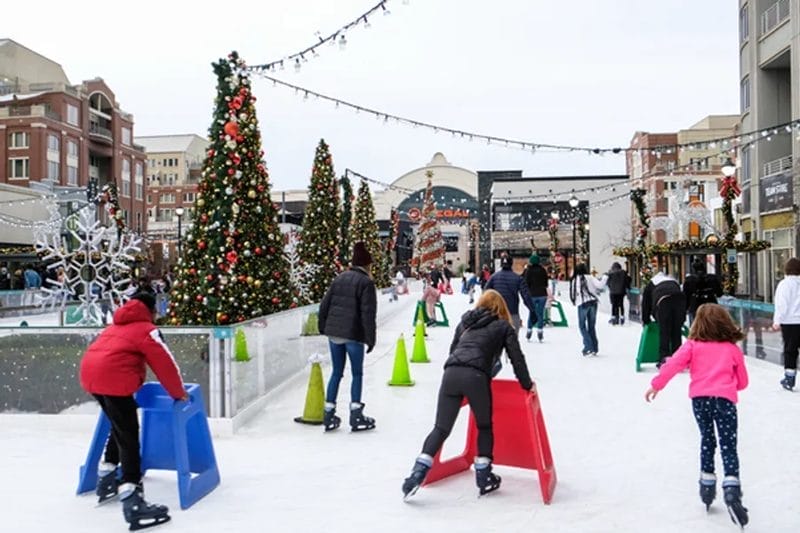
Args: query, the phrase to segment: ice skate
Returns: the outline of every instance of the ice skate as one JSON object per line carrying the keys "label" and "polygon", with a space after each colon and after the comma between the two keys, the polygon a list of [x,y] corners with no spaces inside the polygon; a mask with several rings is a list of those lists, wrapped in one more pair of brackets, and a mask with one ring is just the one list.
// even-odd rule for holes
{"label": "ice skate", "polygon": [[129,523],[129,530],[132,531],[153,527],[164,523],[170,520],[169,510],[167,506],[156,504],[150,504],[144,500],[143,490],[141,485],[135,485],[131,483],[125,483],[119,486],[120,497],[123,504],[123,512],[125,520]]}
{"label": "ice skate", "polygon": [[98,473],[98,479],[96,487],[96,494],[98,498],[97,506],[101,505],[118,496],[118,487],[119,485],[117,465],[109,463],[103,463],[99,466]]}
{"label": "ice skate", "polygon": [[501,482],[501,478],[492,472],[491,460],[486,457],[477,457],[475,460],[476,483],[479,489],[479,497],[499,489]]}
{"label": "ice skate", "polygon": [[526,338],[529,342],[532,336],[532,328],[528,328],[525,336]]}
{"label": "ice skate", "polygon": [[341,423],[341,418],[335,415],[335,403],[326,402],[325,406],[323,423],[325,432],[333,431],[339,427]]}
{"label": "ice skate", "polygon": [[699,493],[702,501],[706,506],[706,510],[708,511],[712,502],[713,502],[716,496],[716,476],[712,473],[701,472],[699,483]]}
{"label": "ice skate", "polygon": [[742,494],[739,479],[732,476],[727,476],[723,481],[723,490],[725,503],[732,521],[742,529],[749,522],[748,511],[743,505],[741,501]]}
{"label": "ice skate", "polygon": [[360,431],[370,430],[375,428],[375,421],[373,418],[364,416],[363,413],[364,404],[362,403],[354,402],[350,404],[350,420],[351,430],[355,432]]}
{"label": "ice skate", "polygon": [[404,496],[404,501],[406,501],[412,497],[419,489],[432,465],[432,458],[426,454],[421,454],[416,460],[411,473],[403,482],[402,489]]}
{"label": "ice skate", "polygon": [[543,341],[543,331],[542,329],[538,329],[537,332],[537,338],[540,343],[544,342]]}
{"label": "ice skate", "polygon": [[788,391],[792,391],[795,386],[796,380],[796,371],[786,370],[784,378],[780,382],[784,389]]}

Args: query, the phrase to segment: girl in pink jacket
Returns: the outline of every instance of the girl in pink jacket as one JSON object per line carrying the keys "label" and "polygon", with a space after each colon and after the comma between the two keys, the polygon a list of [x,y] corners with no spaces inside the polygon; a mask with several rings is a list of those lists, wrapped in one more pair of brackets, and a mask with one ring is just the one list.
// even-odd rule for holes
{"label": "girl in pink jacket", "polygon": [[737,410],[738,392],[748,386],[748,376],[742,352],[735,343],[743,339],[744,335],[724,307],[709,303],[699,306],[687,341],[661,367],[658,375],[652,379],[650,388],[644,396],[649,403],[663,389],[672,377],[688,367],[690,371],[689,395],[692,400],[693,411],[701,434],[701,473],[699,482],[701,499],[708,509],[716,495],[716,480],[714,460],[716,444],[714,425],[716,425],[725,476],[722,484],[725,502],[730,516],[734,523],[743,527],[748,521],[747,509],[742,505],[739,475],[739,462],[737,450]]}

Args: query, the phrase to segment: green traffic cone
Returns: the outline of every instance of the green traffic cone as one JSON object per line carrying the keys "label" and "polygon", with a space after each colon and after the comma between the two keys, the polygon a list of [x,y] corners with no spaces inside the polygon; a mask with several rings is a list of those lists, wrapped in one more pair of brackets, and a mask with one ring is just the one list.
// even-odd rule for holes
{"label": "green traffic cone", "polygon": [[404,339],[402,333],[397,341],[396,352],[392,376],[388,384],[391,386],[414,386],[414,381],[410,378],[410,373]]}
{"label": "green traffic cone", "polygon": [[322,370],[319,362],[312,363],[303,416],[294,418],[295,422],[313,425],[322,425],[324,416],[324,390]]}
{"label": "green traffic cone", "polygon": [[416,325],[413,351],[411,361],[413,363],[428,363],[431,361],[428,357],[425,342],[424,325],[422,320],[418,320]]}

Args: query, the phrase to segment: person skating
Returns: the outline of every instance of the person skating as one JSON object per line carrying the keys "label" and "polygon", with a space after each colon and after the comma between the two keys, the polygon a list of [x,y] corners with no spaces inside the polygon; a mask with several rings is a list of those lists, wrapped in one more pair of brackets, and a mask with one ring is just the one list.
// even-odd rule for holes
{"label": "person skating", "polygon": [[748,513],[741,501],[740,467],[737,449],[738,427],[737,410],[738,392],[748,386],[748,377],[743,354],[736,343],[744,338],[744,334],[734,322],[726,309],[717,304],[705,304],[699,308],[687,341],[661,367],[657,376],[652,379],[650,388],[645,395],[647,402],[652,401],[675,375],[688,367],[690,372],[689,396],[692,400],[693,411],[701,436],[701,470],[699,484],[701,499],[708,509],[716,495],[715,455],[716,441],[714,427],[716,425],[725,478],[722,483],[725,504],[734,523],[743,527],[749,521]]}
{"label": "person skating", "polygon": [[687,314],[689,319],[689,324],[691,324],[698,307],[706,303],[718,303],[717,299],[723,295],[723,288],[718,276],[707,273],[706,263],[702,260],[698,259],[691,264],[692,273],[685,278],[683,286],[683,292],[686,299]]}
{"label": "person skating", "polygon": [[784,269],[785,276],[777,285],[774,298],[773,330],[781,331],[783,344],[784,378],[779,382],[785,390],[792,391],[796,383],[798,352],[800,348],[800,259],[790,258],[786,263]]}
{"label": "person skating", "polygon": [[416,458],[411,474],[403,481],[402,490],[405,499],[412,496],[423,482],[433,463],[433,458],[449,435],[457,418],[464,396],[468,400],[478,431],[477,443],[478,455],[475,459],[476,482],[481,496],[500,487],[501,478],[492,472],[493,444],[491,378],[500,370],[500,355],[505,348],[521,387],[526,390],[534,389],[508,308],[503,297],[495,290],[487,289],[480,297],[474,309],[465,313],[456,329],[444,367],[444,373],[439,391],[435,424],[433,429],[424,441],[421,454]]}
{"label": "person skating", "polygon": [[600,281],[588,273],[588,268],[586,264],[581,263],[576,266],[574,274],[570,282],[570,298],[573,304],[578,307],[578,324],[583,343],[582,356],[597,356],[599,345],[596,330],[596,322],[599,292],[606,286],[607,280],[605,275]]}
{"label": "person skating", "polygon": [[368,354],[374,349],[376,338],[376,289],[369,270],[372,259],[363,242],[354,244],[350,269],[338,275],[334,280],[321,301],[319,311],[319,325],[320,333],[328,336],[332,365],[332,370],[327,389],[323,423],[326,432],[337,429],[341,423],[341,418],[336,415],[336,404],[340,382],[343,376],[346,360],[350,360],[352,379],[351,388],[350,421],[352,431],[370,430],[375,428],[375,419],[363,415],[364,404],[361,400],[363,377],[364,345]]}
{"label": "person skating", "polygon": [[[100,504],[118,495],[123,503],[123,515],[132,530],[154,526],[170,520],[167,506],[145,502],[142,482],[137,405],[133,395],[143,385],[146,375],[146,365],[150,367],[169,395],[176,400],[188,400],[177,364],[154,323],[156,315],[156,302],[153,294],[141,292],[136,294],[113,314],[113,325],[106,328],[88,348],[80,362],[80,382],[82,387],[95,397],[111,424],[111,432],[105,449],[104,460],[99,466],[96,491]],[[121,463],[121,473],[117,468]]]}
{"label": "person skating", "polygon": [[675,279],[661,272],[657,272],[645,287],[642,294],[641,307],[641,316],[643,326],[649,325],[652,316],[659,325],[659,360],[657,367],[661,366],[681,345],[682,330],[686,315],[686,300],[681,287]]}
{"label": "person skating", "polygon": [[515,331],[518,333],[521,323],[519,312],[519,298],[531,312],[535,312],[532,306],[530,297],[527,286],[521,276],[517,274],[512,270],[513,262],[513,258],[504,252],[500,259],[501,269],[493,274],[486,284],[485,289],[494,289],[502,295],[508,308]]}
{"label": "person skating", "polygon": [[526,339],[530,340],[535,322],[537,330],[537,339],[543,343],[544,313],[545,307],[547,300],[551,295],[549,288],[549,277],[547,272],[540,264],[540,259],[537,253],[533,253],[529,259],[529,264],[523,274],[531,299],[531,304],[535,312],[530,312],[527,326]]}
{"label": "person skating", "polygon": [[625,295],[630,287],[631,279],[627,272],[621,266],[619,262],[613,262],[607,276],[607,284],[611,306],[612,313],[612,317],[609,322],[613,325],[623,325],[625,321],[624,302]]}

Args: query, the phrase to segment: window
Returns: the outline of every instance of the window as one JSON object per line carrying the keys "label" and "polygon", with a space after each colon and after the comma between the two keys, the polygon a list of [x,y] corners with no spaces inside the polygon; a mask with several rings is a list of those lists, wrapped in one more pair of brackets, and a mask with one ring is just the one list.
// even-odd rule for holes
{"label": "window", "polygon": [[131,129],[127,127],[122,127],[121,131],[122,135],[122,144],[126,146],[131,146]]}
{"label": "window", "polygon": [[29,148],[30,136],[29,132],[13,132],[9,134],[9,148],[14,149]]}
{"label": "window", "polygon": [[137,211],[136,216],[136,230],[137,234],[142,232],[142,213]]}
{"label": "window", "polygon": [[148,205],[152,203],[152,197],[149,193],[146,198],[146,202]]}
{"label": "window", "polygon": [[47,147],[48,151],[53,152],[60,152],[60,140],[58,136],[53,134],[48,134]]}
{"label": "window", "polygon": [[58,162],[48,161],[47,164],[47,179],[56,182],[60,181],[59,174],[60,166]]}
{"label": "window", "polygon": [[176,201],[176,197],[174,193],[166,193],[160,195],[159,200],[160,203],[169,203],[174,204]]}
{"label": "window", "polygon": [[29,158],[25,157],[26,158],[9,158],[9,162],[8,175],[9,179],[29,179]]}
{"label": "window", "polygon": [[131,164],[129,159],[122,159],[122,196],[126,197],[130,197],[131,193]]}
{"label": "window", "polygon": [[749,38],[749,5],[745,4],[740,11],[739,27],[740,37],[740,44],[746,42]]}
{"label": "window", "polygon": [[741,81],[740,94],[740,99],[741,113],[745,113],[749,111],[750,107],[750,81],[748,76]]}
{"label": "window", "polygon": [[135,166],[135,197],[138,201],[143,199],[144,182],[144,167],[142,162],[137,162]]}
{"label": "window", "polygon": [[742,184],[750,184],[751,180],[751,153],[750,148],[746,147],[742,149],[741,154],[742,161],[741,162],[741,180]]}
{"label": "window", "polygon": [[67,142],[67,156],[69,157],[73,157],[77,158],[78,156],[78,146],[77,142],[69,140]]}
{"label": "window", "polygon": [[67,123],[76,126],[80,125],[79,116],[79,111],[77,106],[71,104],[67,104]]}
{"label": "window", "polygon": [[72,167],[68,162],[67,171],[67,185],[72,186],[78,186],[78,169],[77,165]]}
{"label": "window", "polygon": [[195,200],[196,193],[184,193],[183,198],[184,203],[193,203]]}
{"label": "window", "polygon": [[164,209],[160,208],[157,213],[156,220],[160,222],[172,222],[173,218],[173,209],[169,208]]}

